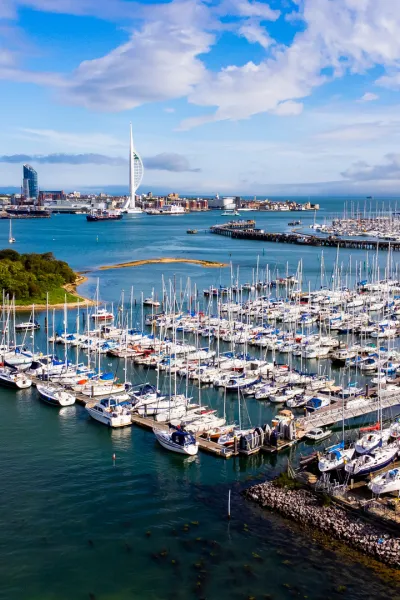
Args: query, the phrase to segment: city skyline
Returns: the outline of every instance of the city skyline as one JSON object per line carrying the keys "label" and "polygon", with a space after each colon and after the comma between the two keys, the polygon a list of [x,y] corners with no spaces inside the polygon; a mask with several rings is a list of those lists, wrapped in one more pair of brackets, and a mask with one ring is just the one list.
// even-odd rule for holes
{"label": "city skyline", "polygon": [[3,49],[0,55],[2,151],[0,158],[0,187],[19,186],[24,162],[40,172],[40,186],[44,189],[126,186],[127,182],[126,127],[132,120],[137,147],[147,173],[139,192],[154,189],[177,190],[197,194],[299,195],[342,194],[395,194],[400,184],[400,125],[398,105],[400,43],[396,34],[400,21],[400,6],[388,0],[271,0],[267,3],[245,0],[196,1],[180,0],[158,3],[121,0],[5,0],[0,8],[0,39]]}

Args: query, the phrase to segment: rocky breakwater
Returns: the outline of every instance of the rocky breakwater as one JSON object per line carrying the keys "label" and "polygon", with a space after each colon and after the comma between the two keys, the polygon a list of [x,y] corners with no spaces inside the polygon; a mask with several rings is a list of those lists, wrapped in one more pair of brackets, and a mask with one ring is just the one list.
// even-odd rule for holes
{"label": "rocky breakwater", "polygon": [[318,530],[329,537],[334,538],[388,565],[399,568],[400,564],[400,539],[379,531],[378,526],[368,523],[343,509],[329,502],[329,497],[322,498],[305,489],[292,489],[280,486],[275,482],[266,482],[253,486],[244,492],[245,497],[256,502],[263,507],[279,513],[303,526]]}

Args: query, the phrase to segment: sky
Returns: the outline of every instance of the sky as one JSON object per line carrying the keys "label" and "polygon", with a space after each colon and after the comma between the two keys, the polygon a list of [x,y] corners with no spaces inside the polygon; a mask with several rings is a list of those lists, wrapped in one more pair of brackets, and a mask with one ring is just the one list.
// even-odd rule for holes
{"label": "sky", "polygon": [[160,190],[200,194],[286,195],[398,194],[400,185],[400,0],[164,0],[0,0],[0,187],[21,185],[22,163],[28,162],[38,170],[40,189],[75,189],[128,185],[129,122],[133,124],[135,146],[146,167],[140,192]]}

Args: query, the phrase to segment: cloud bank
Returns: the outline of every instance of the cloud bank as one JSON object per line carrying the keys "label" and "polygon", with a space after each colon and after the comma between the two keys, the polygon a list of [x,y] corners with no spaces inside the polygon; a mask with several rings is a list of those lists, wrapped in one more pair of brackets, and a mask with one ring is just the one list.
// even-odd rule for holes
{"label": "cloud bank", "polygon": [[[47,155],[34,155],[22,154],[6,155],[0,156],[0,163],[17,164],[29,163],[44,164],[91,165],[127,166],[128,160],[120,157],[113,157],[94,153],[76,154],[56,153]],[[150,157],[143,158],[144,167],[149,170],[169,171],[177,173],[184,172],[189,172],[196,173],[202,170],[198,168],[191,168],[188,160],[185,156],[175,153],[163,153]]]}

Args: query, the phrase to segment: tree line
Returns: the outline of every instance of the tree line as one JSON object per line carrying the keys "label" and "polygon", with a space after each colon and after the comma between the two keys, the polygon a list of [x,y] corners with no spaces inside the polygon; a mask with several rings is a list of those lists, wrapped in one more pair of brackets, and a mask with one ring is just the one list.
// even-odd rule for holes
{"label": "tree line", "polygon": [[0,250],[0,290],[4,290],[10,297],[15,296],[15,300],[45,300],[47,292],[50,292],[68,283],[74,283],[76,275],[66,262],[57,260],[51,252],[40,254],[33,253],[27,254],[20,254],[16,251],[11,249]]}

